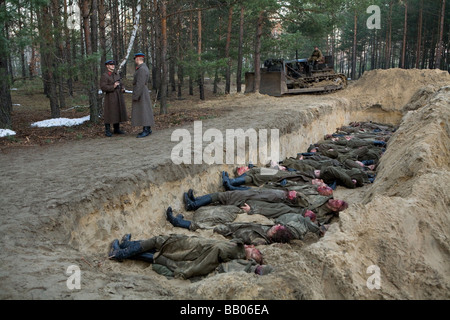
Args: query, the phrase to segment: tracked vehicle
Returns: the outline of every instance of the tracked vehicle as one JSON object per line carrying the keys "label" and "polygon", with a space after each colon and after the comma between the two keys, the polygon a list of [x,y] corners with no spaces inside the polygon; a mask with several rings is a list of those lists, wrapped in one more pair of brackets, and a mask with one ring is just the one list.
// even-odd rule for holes
{"label": "tracked vehicle", "polygon": [[[347,77],[343,74],[337,74],[333,68],[333,60],[332,56],[325,56],[325,60],[321,63],[314,65],[306,59],[282,60],[284,59],[269,59],[264,62],[264,68],[261,68],[260,93],[275,96],[281,96],[285,94],[306,93],[328,93],[343,89],[347,86]],[[245,75],[246,93],[254,91],[254,80],[255,76],[254,72],[247,72]]]}

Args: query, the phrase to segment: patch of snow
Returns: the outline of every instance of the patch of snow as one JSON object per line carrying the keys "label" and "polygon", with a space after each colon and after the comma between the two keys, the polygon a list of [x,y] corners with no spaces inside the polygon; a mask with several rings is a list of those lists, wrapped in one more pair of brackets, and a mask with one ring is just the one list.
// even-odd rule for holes
{"label": "patch of snow", "polygon": [[0,137],[4,137],[9,136],[16,135],[16,132],[13,131],[8,129],[0,129]]}
{"label": "patch of snow", "polygon": [[37,122],[36,122],[30,125],[33,127],[44,127],[65,126],[72,126],[79,125],[85,122],[90,120],[90,115],[80,118],[71,119],[67,118],[58,118],[45,120]]}

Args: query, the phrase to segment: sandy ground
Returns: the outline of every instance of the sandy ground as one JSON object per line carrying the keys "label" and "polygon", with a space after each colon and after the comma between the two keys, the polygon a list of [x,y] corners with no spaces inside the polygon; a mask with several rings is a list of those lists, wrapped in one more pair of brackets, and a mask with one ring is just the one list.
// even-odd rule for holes
{"label": "sandy ground", "polygon": [[[218,101],[203,103],[204,108],[234,108],[222,117],[203,121],[203,130],[215,128],[223,132],[230,128],[280,129],[282,156],[293,156],[340,125],[356,120],[377,120],[399,124],[400,128],[391,140],[380,165],[375,183],[356,190],[337,189],[334,196],[348,201],[351,205],[332,226],[324,238],[309,237],[303,241],[261,247],[268,263],[274,266],[275,272],[264,277],[244,273],[214,274],[202,279],[189,280],[167,279],[153,271],[151,265],[136,261],[117,262],[106,259],[109,242],[131,232],[136,240],[160,234],[188,232],[170,226],[163,217],[168,205],[190,218],[190,213],[183,212],[182,193],[193,186],[198,194],[223,190],[220,183],[220,171],[234,167],[227,165],[175,165],[171,160],[171,152],[177,141],[171,141],[172,130],[155,131],[148,139],[137,139],[132,135],[111,139],[102,139],[18,150],[0,155],[0,242],[0,299],[290,299],[450,299],[450,219],[448,186],[450,182],[449,164],[450,154],[450,76],[446,72],[431,70],[404,70],[394,69],[368,72],[345,90],[331,95],[306,95],[277,98],[257,94],[225,96]],[[71,273],[66,272],[71,265],[81,269],[81,288],[71,290],[67,284]],[[372,274],[367,272],[372,265],[378,268],[381,281],[379,289],[370,289],[366,282]],[[195,233],[209,237],[220,237],[204,230]],[[183,127],[193,134],[193,125]]]}

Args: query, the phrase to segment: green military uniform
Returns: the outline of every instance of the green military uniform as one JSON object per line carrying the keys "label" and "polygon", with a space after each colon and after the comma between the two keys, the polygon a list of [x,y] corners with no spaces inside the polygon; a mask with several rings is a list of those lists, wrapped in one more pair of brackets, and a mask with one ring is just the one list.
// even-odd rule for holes
{"label": "green military uniform", "polygon": [[275,223],[285,225],[293,234],[295,239],[302,240],[307,233],[309,232],[313,233],[318,234],[320,229],[318,225],[312,222],[308,216],[306,218],[299,214],[289,213],[290,214],[285,214],[276,219],[275,218]]}
{"label": "green military uniform", "polygon": [[323,61],[324,56],[323,55],[320,49],[315,49],[311,55],[309,62],[318,62]]}
{"label": "green military uniform", "polygon": [[[300,208],[292,207],[284,203],[273,203],[255,200],[250,200],[246,202],[250,207],[251,209],[247,214],[259,214],[271,219],[276,218],[284,214],[289,213],[301,214],[304,211]],[[305,202],[305,205],[308,205],[310,203]]]}
{"label": "green military uniform", "polygon": [[311,159],[307,159],[301,160],[290,158],[286,158],[282,163],[282,165],[302,172],[308,173],[308,176],[311,176],[311,171],[313,175],[314,170],[319,170],[325,167],[332,166],[341,166],[338,160],[333,159],[323,160],[318,161]]}
{"label": "green military uniform", "polygon": [[245,212],[237,206],[231,205],[222,205],[220,206],[206,206],[198,208],[194,213],[189,229],[193,231],[200,229],[214,229],[218,225],[232,222],[236,219],[238,215]]}
{"label": "green military uniform", "polygon": [[[214,227],[214,232],[218,233],[226,237],[240,240],[246,244],[252,244],[257,245],[270,244],[271,240],[267,237],[267,232],[274,224],[262,224],[246,222],[238,223],[233,222],[237,215],[235,206],[212,206],[199,208],[195,213],[190,229],[194,230],[206,224],[211,228],[214,222],[218,223]],[[260,214],[270,218],[275,218],[275,224],[280,224],[285,225],[290,230],[296,239],[302,239],[307,232],[317,233],[320,228],[309,220],[311,219],[301,216],[305,209],[292,208],[282,203],[271,203],[251,200],[247,202],[251,208],[250,214]],[[313,207],[320,205],[312,201],[310,206]]]}
{"label": "green military uniform", "polygon": [[[340,185],[350,188],[360,187],[369,182],[367,174],[363,170],[355,168],[349,170],[341,168],[335,167],[328,167],[321,171],[320,178],[327,184],[332,184],[335,180],[339,186]],[[356,186],[351,179],[355,179],[357,181]]]}
{"label": "green military uniform", "polygon": [[253,168],[246,172],[246,176],[245,178],[246,184],[251,183],[256,186],[260,186],[268,182],[276,182],[284,180],[284,179],[299,182],[308,183],[314,178],[313,167],[311,172],[306,171],[302,172],[293,172],[281,170],[262,168]]}
{"label": "green military uniform", "polygon": [[217,226],[214,231],[226,237],[241,240],[245,244],[263,245],[272,243],[267,235],[267,231],[273,226],[271,225],[262,225],[254,223],[225,223]]}
{"label": "green military uniform", "polygon": [[234,205],[240,207],[242,206],[250,200],[256,200],[274,203],[283,203],[295,205],[295,201],[292,201],[288,199],[286,190],[272,190],[264,188],[258,188],[260,189],[243,190],[220,192],[211,194],[212,202],[218,202],[223,205]]}
{"label": "green military uniform", "polygon": [[156,250],[154,257],[155,271],[159,270],[166,275],[171,275],[166,272],[169,270],[173,273],[173,276],[186,279],[198,276],[204,276],[215,270],[222,262],[227,262],[236,259],[246,259],[246,255],[243,241],[237,240],[220,240],[174,234],[169,236],[160,236],[142,241],[142,247],[146,250]]}

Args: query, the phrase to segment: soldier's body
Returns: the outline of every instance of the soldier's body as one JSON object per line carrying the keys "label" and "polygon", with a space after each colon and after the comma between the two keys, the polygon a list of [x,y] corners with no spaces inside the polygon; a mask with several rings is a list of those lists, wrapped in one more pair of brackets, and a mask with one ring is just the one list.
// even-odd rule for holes
{"label": "soldier's body", "polygon": [[154,269],[171,276],[186,279],[198,276],[204,276],[214,271],[220,264],[236,260],[246,260],[246,263],[252,265],[251,271],[258,274],[262,269],[257,267],[262,264],[262,255],[260,251],[253,246],[249,246],[236,239],[230,241],[226,240],[209,239],[200,237],[174,234],[170,235],[161,235],[144,240],[132,241],[128,238],[124,237],[121,243],[116,239],[112,242],[109,253],[109,257],[116,260],[131,259],[141,259],[154,264]]}

